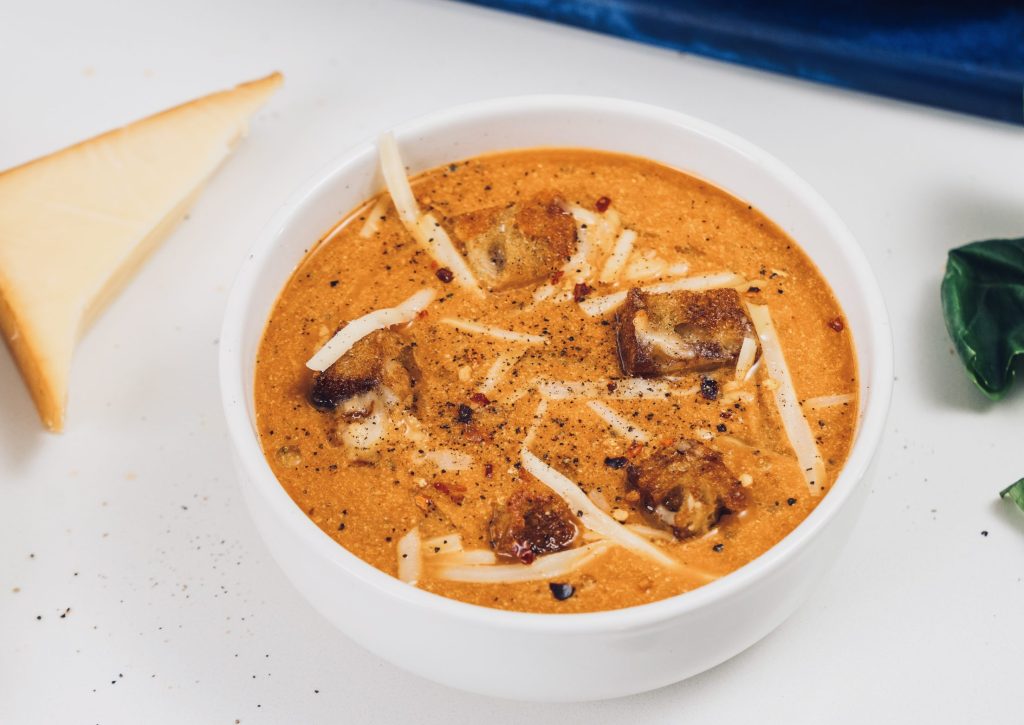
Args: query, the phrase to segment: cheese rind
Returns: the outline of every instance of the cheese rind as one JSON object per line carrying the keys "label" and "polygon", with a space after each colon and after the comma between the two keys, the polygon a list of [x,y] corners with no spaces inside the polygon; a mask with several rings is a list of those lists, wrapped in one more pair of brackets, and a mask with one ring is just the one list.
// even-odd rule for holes
{"label": "cheese rind", "polygon": [[0,328],[29,388],[44,425],[53,432],[62,430],[72,356],[76,341],[162,239],[178,224],[204,183],[229,154],[234,144],[245,134],[248,119],[281,83],[281,74],[276,74],[189,102],[12,169],[0,174]]}

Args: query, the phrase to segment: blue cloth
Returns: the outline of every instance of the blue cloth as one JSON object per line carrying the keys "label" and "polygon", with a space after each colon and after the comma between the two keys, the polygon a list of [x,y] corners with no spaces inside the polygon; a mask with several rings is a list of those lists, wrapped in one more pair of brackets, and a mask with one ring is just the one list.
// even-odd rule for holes
{"label": "blue cloth", "polygon": [[891,2],[835,0],[668,0],[661,2],[639,0],[467,0],[476,3],[640,41],[826,83],[1024,125],[1024,3],[973,1]]}

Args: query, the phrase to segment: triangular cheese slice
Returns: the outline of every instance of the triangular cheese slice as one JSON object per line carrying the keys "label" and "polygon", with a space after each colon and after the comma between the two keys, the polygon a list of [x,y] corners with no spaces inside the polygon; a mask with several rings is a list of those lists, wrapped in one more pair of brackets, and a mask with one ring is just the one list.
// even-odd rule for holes
{"label": "triangular cheese slice", "polygon": [[52,431],[62,431],[72,353],[78,338],[164,236],[181,220],[200,189],[245,132],[248,120],[283,80],[276,74],[189,102],[0,174],[0,328],[31,392],[43,423]]}

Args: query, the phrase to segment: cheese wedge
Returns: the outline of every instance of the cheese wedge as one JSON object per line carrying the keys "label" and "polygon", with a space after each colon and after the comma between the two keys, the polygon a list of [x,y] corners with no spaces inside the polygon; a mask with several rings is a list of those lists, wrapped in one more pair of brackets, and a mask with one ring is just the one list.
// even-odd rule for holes
{"label": "cheese wedge", "polygon": [[76,341],[160,241],[182,219],[194,198],[245,132],[249,118],[282,82],[281,74],[276,74],[189,102],[15,168],[0,174],[0,328],[29,388],[44,425],[51,431],[62,431],[72,356]]}

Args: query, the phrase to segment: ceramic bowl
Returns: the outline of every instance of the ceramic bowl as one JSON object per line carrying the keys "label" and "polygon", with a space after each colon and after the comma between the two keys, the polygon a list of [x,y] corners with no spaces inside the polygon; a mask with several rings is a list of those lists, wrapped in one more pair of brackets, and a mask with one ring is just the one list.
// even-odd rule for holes
{"label": "ceramic bowl", "polygon": [[289,498],[264,459],[254,426],[253,387],[255,353],[272,304],[305,253],[350,210],[381,189],[374,144],[364,143],[330,164],[280,209],[242,266],[228,303],[220,345],[220,374],[224,407],[244,496],[270,552],[301,594],[327,619],[350,638],[393,664],[451,687],[507,698],[558,701],[610,698],[658,688],[711,668],[754,644],[778,626],[799,606],[836,557],[854,524],[867,488],[865,481],[880,440],[891,395],[893,366],[890,327],[880,290],[856,241],[824,200],[792,171],[759,148],[710,124],[670,110],[616,99],[564,96],[538,96],[487,101],[435,113],[395,128],[394,132],[412,173],[491,151],[536,147],[587,147],[647,157],[705,179],[761,210],[801,245],[833,286],[856,344],[862,405],[855,445],[839,479],[812,513],[780,543],[738,570],[692,592],[642,606],[597,613],[553,615],[500,611],[451,600],[411,587],[363,562],[323,533]]}

